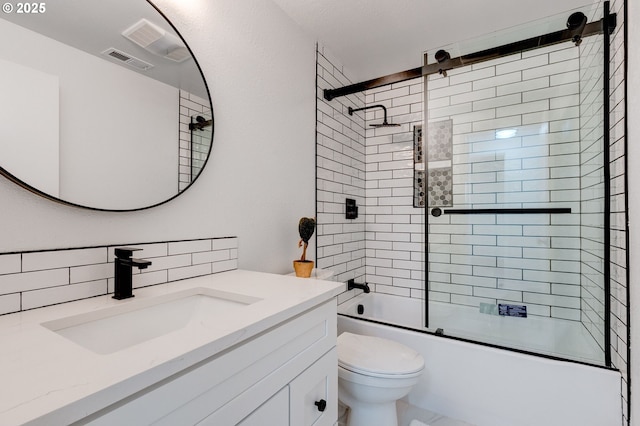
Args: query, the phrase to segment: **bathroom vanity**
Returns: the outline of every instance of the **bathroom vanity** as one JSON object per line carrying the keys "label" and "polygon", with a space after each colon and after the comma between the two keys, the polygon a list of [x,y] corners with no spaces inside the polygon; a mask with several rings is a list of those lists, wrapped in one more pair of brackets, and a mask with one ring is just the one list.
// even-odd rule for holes
{"label": "bathroom vanity", "polygon": [[4,383],[0,391],[0,424],[50,425],[55,424],[151,424],[256,425],[268,423],[275,425],[335,425],[337,420],[336,297],[345,284],[244,271],[231,271],[135,290],[135,298],[120,301],[104,296],[0,317],[0,375]]}

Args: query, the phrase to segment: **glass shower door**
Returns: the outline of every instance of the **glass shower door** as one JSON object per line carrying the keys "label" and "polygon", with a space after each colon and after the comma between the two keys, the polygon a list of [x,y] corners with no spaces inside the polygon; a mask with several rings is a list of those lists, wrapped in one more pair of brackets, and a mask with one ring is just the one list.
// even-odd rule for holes
{"label": "glass shower door", "polygon": [[604,365],[605,331],[604,287],[605,283],[605,210],[602,105],[602,36],[586,38],[579,47],[570,42],[528,51],[449,71],[444,75],[432,75],[425,79],[427,115],[425,126],[426,174],[428,325],[446,335],[524,351]]}

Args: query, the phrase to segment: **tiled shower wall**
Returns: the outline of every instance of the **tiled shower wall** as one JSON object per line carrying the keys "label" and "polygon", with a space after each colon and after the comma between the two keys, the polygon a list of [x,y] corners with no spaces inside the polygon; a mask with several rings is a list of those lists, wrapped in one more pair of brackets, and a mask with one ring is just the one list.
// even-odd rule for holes
{"label": "tiled shower wall", "polygon": [[412,297],[424,298],[424,208],[414,208],[413,170],[414,166],[413,127],[423,123],[423,79],[420,78],[366,91],[366,105],[384,105],[387,109],[388,121],[401,126],[384,128],[373,128],[369,125],[379,123],[384,119],[382,109],[370,109],[366,115],[366,193],[367,215],[366,221],[367,279],[376,292]]}
{"label": "tiled shower wall", "polygon": [[201,115],[207,120],[212,118],[210,103],[208,101],[186,91],[180,90],[180,110],[179,143],[179,190],[181,191],[187,187],[192,181],[192,173],[195,178],[203,166],[207,158],[211,144],[211,128],[210,126],[201,131],[195,131],[196,136],[192,145],[192,132],[188,129],[191,122],[191,117]]}
{"label": "tiled shower wall", "polygon": [[134,288],[144,287],[199,276],[237,269],[237,238],[231,237],[179,241],[68,249],[0,254],[0,314],[6,314],[55,304],[113,293],[114,282],[114,251],[116,247],[131,246],[143,250],[135,253],[137,257],[152,261],[152,265],[141,271],[134,268],[133,283]]}
{"label": "tiled shower wall", "polygon": [[[347,107],[358,108],[364,106],[364,97],[359,94],[341,97],[329,102],[323,98],[323,89],[341,87],[352,83],[346,75],[347,73],[326,48],[319,46],[317,50],[317,117],[316,146],[317,224],[317,266],[335,271],[336,280],[345,282],[353,277],[358,282],[363,281],[365,272],[365,159],[363,122],[359,115],[349,116]],[[345,202],[347,198],[354,199],[359,208],[359,217],[355,219],[345,219]]]}

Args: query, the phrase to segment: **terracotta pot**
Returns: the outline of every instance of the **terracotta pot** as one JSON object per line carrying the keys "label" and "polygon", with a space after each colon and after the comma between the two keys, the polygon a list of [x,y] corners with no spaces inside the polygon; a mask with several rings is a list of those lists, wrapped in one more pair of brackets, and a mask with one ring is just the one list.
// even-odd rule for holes
{"label": "terracotta pot", "polygon": [[294,270],[297,277],[308,278],[311,276],[311,273],[314,266],[314,262],[309,260],[301,261],[296,259],[293,263]]}

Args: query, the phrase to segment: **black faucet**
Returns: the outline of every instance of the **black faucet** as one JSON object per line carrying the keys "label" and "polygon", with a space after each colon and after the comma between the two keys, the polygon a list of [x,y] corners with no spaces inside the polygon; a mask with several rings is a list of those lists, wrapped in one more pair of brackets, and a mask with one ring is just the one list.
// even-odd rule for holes
{"label": "black faucet", "polygon": [[348,285],[348,291],[354,289],[361,289],[366,293],[370,293],[370,289],[368,285],[366,282],[362,284],[357,283],[356,284],[354,279],[349,279],[347,283]]}
{"label": "black faucet", "polygon": [[153,263],[147,260],[139,259],[135,259],[131,257],[134,251],[143,250],[135,248],[124,247],[122,248],[115,248],[115,273],[114,298],[119,300],[134,297],[132,293],[132,267],[136,267],[140,269],[145,269]]}

